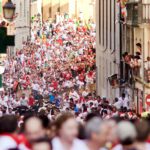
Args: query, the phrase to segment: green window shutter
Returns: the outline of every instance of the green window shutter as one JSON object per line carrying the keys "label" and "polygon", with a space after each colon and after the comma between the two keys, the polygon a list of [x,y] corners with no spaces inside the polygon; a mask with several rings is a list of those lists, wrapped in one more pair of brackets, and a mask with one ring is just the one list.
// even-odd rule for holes
{"label": "green window shutter", "polygon": [[2,88],[2,74],[0,74],[0,88]]}
{"label": "green window shutter", "polygon": [[5,41],[7,34],[7,28],[3,27],[0,27],[0,53],[6,53],[6,39]]}

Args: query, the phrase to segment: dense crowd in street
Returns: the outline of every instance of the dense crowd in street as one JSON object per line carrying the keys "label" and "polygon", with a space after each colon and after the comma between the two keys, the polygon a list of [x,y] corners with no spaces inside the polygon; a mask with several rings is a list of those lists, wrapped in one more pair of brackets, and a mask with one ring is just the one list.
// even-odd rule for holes
{"label": "dense crowd in street", "polygon": [[[65,110],[67,111],[62,111],[50,109],[49,110],[52,110],[51,114],[51,118],[49,118],[50,114],[48,110],[43,109],[39,112],[32,112],[32,113],[28,111],[24,112],[18,112],[17,115],[3,115],[0,119],[0,149],[3,150],[66,150],[123,150],[149,150],[150,146],[149,137],[150,137],[149,116],[142,119],[134,113],[128,112],[123,112],[118,114],[113,110],[112,112],[107,106],[104,102],[103,106],[96,108],[92,109],[91,113],[86,113],[86,111],[80,114],[73,111]],[[104,115],[108,115],[108,111],[114,114],[109,118],[103,118]]]}
{"label": "dense crowd in street", "polygon": [[[4,86],[8,88],[8,91],[13,91],[14,95],[10,95],[16,97],[15,92],[19,90],[31,90],[33,98],[37,100],[43,97],[43,98],[51,96],[52,97],[51,101],[53,101],[53,97],[55,97],[54,99],[59,96],[64,99],[67,97],[77,100],[81,97],[86,97],[90,93],[95,94],[95,79],[96,75],[95,60],[95,27],[94,23],[90,23],[85,26],[81,21],[65,20],[61,22],[57,23],[51,23],[48,21],[44,22],[41,26],[40,20],[35,20],[32,25],[31,38],[31,42],[24,42],[23,49],[17,51],[16,56],[12,58],[8,58],[5,64],[5,71],[3,80]],[[29,106],[26,102],[22,105]],[[6,105],[11,105],[8,101]],[[75,91],[71,91],[70,89],[75,89]]]}
{"label": "dense crowd in street", "polygon": [[128,97],[123,92],[122,96],[111,101],[96,95],[96,89],[95,85],[96,81],[95,50],[96,43],[95,30],[95,24],[90,20],[86,25],[83,21],[70,19],[60,18],[59,21],[52,22],[48,20],[44,22],[37,18],[35,18],[32,23],[31,34],[31,40],[23,43],[23,48],[17,51],[15,56],[7,58],[5,62],[5,71],[3,75],[3,84],[4,90],[0,91],[0,150],[85,150],[150,150],[149,138],[150,134],[149,119],[150,115],[146,113],[143,120],[135,111],[130,108]]}

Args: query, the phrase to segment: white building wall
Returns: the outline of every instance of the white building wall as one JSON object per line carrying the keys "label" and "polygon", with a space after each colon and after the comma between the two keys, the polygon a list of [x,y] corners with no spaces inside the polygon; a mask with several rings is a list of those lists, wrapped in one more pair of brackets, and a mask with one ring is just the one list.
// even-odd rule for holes
{"label": "white building wall", "polygon": [[32,2],[32,0],[31,1],[31,17],[34,17],[32,16],[39,14],[37,13],[42,14],[42,0],[37,0]]}
{"label": "white building wall", "polygon": [[112,89],[107,78],[114,74],[121,74],[119,73],[120,53],[120,28],[119,23],[116,23],[119,11],[117,5],[116,1],[111,0],[97,0],[96,3],[96,21],[97,25],[96,30],[96,40],[97,44],[96,51],[96,55],[97,75],[97,94],[103,97],[106,97],[111,99],[117,96],[119,96],[119,88],[115,89]]}
{"label": "white building wall", "polygon": [[16,5],[16,12],[18,15],[15,21],[15,33],[16,31],[15,36],[15,50],[22,48],[22,42],[27,40],[30,36],[30,17],[31,19],[30,10],[30,0],[14,0],[14,2]]}

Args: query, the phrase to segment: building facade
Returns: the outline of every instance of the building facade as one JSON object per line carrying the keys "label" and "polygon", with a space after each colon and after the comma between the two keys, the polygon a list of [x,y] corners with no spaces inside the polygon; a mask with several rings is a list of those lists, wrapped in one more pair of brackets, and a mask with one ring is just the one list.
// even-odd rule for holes
{"label": "building facade", "polygon": [[31,17],[33,17],[38,14],[42,14],[42,0],[31,0]]}
{"label": "building facade", "polygon": [[13,3],[16,4],[16,12],[17,16],[14,22],[15,24],[15,50],[22,48],[22,45],[23,41],[28,41],[26,40],[30,39],[30,29],[31,23],[30,25],[31,21],[31,10],[30,3],[31,5],[31,0],[13,0]]}
{"label": "building facade", "polygon": [[10,35],[15,35],[15,47],[10,47],[8,48],[9,54],[13,55],[17,49],[18,49],[22,48],[22,44],[24,40],[25,41],[30,38],[30,21],[31,11],[30,6],[31,0],[12,0],[13,4],[17,5],[16,6],[16,9],[14,19],[12,22],[8,22],[8,21],[4,19],[3,14],[2,8],[8,0],[0,0],[0,20],[2,21],[6,21],[8,23],[7,30],[7,34]]}
{"label": "building facade", "polygon": [[146,103],[146,96],[150,94],[150,59],[149,61],[150,55],[150,5],[150,1],[148,0],[129,0],[127,4],[127,14],[128,14],[127,18],[126,23],[123,28],[124,33],[125,33],[122,38],[124,39],[123,46],[124,44],[123,48],[124,52],[128,52],[129,54],[133,56],[131,60],[134,63],[138,64],[138,66],[134,64],[129,70],[133,73],[129,75],[131,75],[133,80],[130,90],[132,93],[135,105],[138,112],[142,112],[142,108],[146,108],[148,109],[150,108]]}
{"label": "building facade", "polygon": [[119,22],[117,23],[119,12],[119,8],[116,2],[116,0],[97,0],[96,3],[96,25],[97,23],[96,32],[96,41],[97,45],[96,50],[96,56],[97,76],[97,94],[103,97],[111,98],[112,99],[119,96],[120,91],[118,86],[114,88],[110,85],[109,78],[110,77],[116,74],[118,79],[120,75],[120,28],[120,24]]}
{"label": "building facade", "polygon": [[47,20],[49,18],[55,18],[57,14],[61,14],[60,15],[67,13],[71,18],[77,18],[82,17],[82,19],[86,21],[90,18],[93,18],[91,19],[95,20],[95,0],[63,0],[43,0],[42,3],[42,8],[43,20]]}

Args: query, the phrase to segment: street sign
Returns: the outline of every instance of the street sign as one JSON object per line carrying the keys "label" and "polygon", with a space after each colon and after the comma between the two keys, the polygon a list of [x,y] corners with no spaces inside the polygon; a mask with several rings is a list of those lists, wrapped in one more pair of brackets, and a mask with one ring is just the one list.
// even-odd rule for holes
{"label": "street sign", "polygon": [[150,94],[146,96],[146,103],[149,107],[150,106]]}

